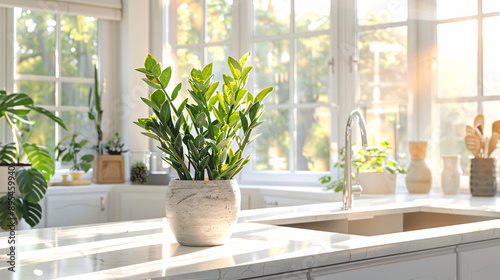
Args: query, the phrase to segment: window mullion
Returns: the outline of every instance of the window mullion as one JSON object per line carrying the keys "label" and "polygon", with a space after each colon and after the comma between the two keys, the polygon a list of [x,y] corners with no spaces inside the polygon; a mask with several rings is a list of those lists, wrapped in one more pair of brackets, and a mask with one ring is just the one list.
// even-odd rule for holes
{"label": "window mullion", "polygon": [[[56,35],[56,41],[55,39],[56,48],[55,59],[56,63],[55,68],[55,76],[56,80],[55,89],[55,113],[57,117],[62,117],[62,113],[60,109],[61,103],[61,98],[62,94],[61,92],[62,86],[60,76],[61,78],[61,65],[62,61],[61,54],[62,50],[61,31],[61,15],[56,13],[56,27],[55,31]],[[61,130],[58,125],[54,124],[55,128],[55,140],[56,144],[60,141],[61,137]]]}
{"label": "window mullion", "polygon": [[[478,98],[480,99],[484,96],[483,75],[483,28],[482,5],[482,1],[480,0],[478,3],[478,15],[477,19],[478,23],[478,36],[477,41],[478,39],[477,64],[477,90]],[[480,101],[476,103],[478,107],[477,110],[478,114],[483,114],[483,109],[482,102]]]}

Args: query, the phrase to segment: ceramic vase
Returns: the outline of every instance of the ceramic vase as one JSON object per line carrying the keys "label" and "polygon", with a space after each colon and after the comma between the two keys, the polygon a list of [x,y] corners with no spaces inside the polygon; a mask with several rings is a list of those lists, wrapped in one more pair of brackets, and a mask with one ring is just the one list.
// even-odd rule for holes
{"label": "ceramic vase", "polygon": [[430,169],[425,160],[427,148],[427,142],[409,142],[409,149],[411,157],[411,160],[407,170],[406,179],[405,179],[407,188],[410,193],[427,193],[430,191],[432,184],[432,174]]}
{"label": "ceramic vase", "polygon": [[470,189],[472,196],[495,196],[497,191],[496,172],[496,158],[471,158],[470,183]]}
{"label": "ceramic vase", "polygon": [[443,162],[443,169],[441,173],[441,185],[444,194],[450,195],[454,195],[458,193],[460,188],[460,177],[462,172],[460,166],[460,155],[455,156],[442,156]]}
{"label": "ceramic vase", "polygon": [[170,180],[167,190],[166,203],[166,215],[170,228],[178,243],[188,246],[212,246],[224,244],[231,234],[231,230],[237,219],[240,206],[241,196],[238,184],[236,180],[219,180],[203,181],[181,180]]}
{"label": "ceramic vase", "polygon": [[385,172],[362,172],[358,174],[359,179],[359,183],[363,189],[363,194],[394,194],[395,190],[397,175]]}

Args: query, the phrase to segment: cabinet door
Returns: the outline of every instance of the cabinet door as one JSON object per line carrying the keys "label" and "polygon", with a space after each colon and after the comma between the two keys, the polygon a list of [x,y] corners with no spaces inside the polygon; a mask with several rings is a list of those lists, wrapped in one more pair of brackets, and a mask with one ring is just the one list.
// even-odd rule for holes
{"label": "cabinet door", "polygon": [[[337,279],[348,280],[371,279],[398,280],[449,280],[456,279],[456,255],[453,248],[446,248],[444,249],[432,250],[416,253],[404,254],[351,263],[343,265],[339,265],[318,269],[313,269],[311,273],[311,279],[318,280],[328,280]],[[478,280],[483,278],[474,278]]]}
{"label": "cabinet door", "polygon": [[165,217],[165,209],[166,191],[157,192],[122,192],[119,197],[120,209],[120,220],[125,221],[142,219],[161,218]]}
{"label": "cabinet door", "polygon": [[66,195],[53,195],[46,197],[46,227],[55,227],[77,225],[100,223],[108,221],[107,200],[107,194],[103,193],[83,194],[74,193]]}
{"label": "cabinet door", "polygon": [[458,280],[475,280],[477,279],[486,280],[490,279],[495,280],[500,279],[500,241],[496,240],[488,241],[458,246],[457,250],[458,264]]}

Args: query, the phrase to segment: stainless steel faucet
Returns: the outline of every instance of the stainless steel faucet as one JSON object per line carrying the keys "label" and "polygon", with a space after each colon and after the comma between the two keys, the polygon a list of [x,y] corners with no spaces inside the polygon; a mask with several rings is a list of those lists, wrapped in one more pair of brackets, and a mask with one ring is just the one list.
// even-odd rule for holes
{"label": "stainless steel faucet", "polygon": [[[352,205],[353,195],[353,189],[351,177],[351,169],[352,165],[351,160],[352,153],[351,140],[351,132],[354,119],[357,119],[361,133],[362,143],[363,146],[367,146],[367,136],[365,120],[361,114],[358,110],[355,110],[350,113],[347,123],[346,127],[345,140],[345,152],[344,177],[343,200],[343,209],[347,210],[351,209]],[[357,185],[356,184],[355,189],[357,192],[361,192],[361,186]]]}

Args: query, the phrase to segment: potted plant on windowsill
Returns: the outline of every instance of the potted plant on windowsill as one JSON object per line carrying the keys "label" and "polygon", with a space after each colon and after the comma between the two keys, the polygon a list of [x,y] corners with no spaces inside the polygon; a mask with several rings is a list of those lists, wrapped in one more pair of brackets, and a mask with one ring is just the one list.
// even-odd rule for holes
{"label": "potted plant on windowsill", "polygon": [[[389,142],[381,142],[379,146],[370,146],[354,152],[352,162],[354,168],[359,171],[358,176],[359,184],[362,186],[364,194],[391,194],[395,192],[397,173],[406,173],[406,167],[395,160],[388,158],[391,148]],[[341,160],[335,164],[334,167],[341,167],[341,174],[338,180],[332,181],[331,176],[327,175],[320,178],[321,183],[324,184],[326,189],[333,189],[337,192],[342,191],[344,184],[344,176],[343,171],[345,163],[345,146],[340,150]],[[355,174],[351,174],[353,181],[356,177]],[[399,155],[400,158],[404,158],[405,155]]]}
{"label": "potted plant on windowsill", "polygon": [[178,103],[175,101],[182,86],[180,82],[169,94],[167,89],[172,73],[170,67],[162,70],[160,65],[153,56],[149,55],[145,58],[144,68],[135,69],[145,75],[144,82],[155,90],[149,97],[141,99],[152,109],[153,114],[146,118],[141,118],[135,123],[146,130],[143,134],[160,142],[158,148],[166,154],[163,159],[176,171],[179,179],[170,181],[167,192],[166,213],[170,227],[179,244],[191,246],[210,246],[223,244],[230,235],[232,226],[236,220],[240,205],[240,194],[235,177],[250,160],[250,156],[244,156],[244,149],[257,137],[251,138],[252,131],[262,123],[260,119],[264,110],[263,99],[272,91],[272,87],[264,89],[254,97],[251,93],[244,89],[252,66],[245,66],[250,53],[247,53],[238,61],[229,56],[228,65],[232,75],[223,75],[222,93],[217,90],[219,82],[212,82],[212,62],[202,69],[191,69],[188,92],[192,102],[187,98]]}
{"label": "potted plant on windowsill", "polygon": [[[80,155],[83,149],[88,142],[88,140],[84,139],[78,141],[75,139],[79,136],[76,134],[72,134],[74,135],[64,137],[57,145],[55,148],[56,154],[56,160],[61,159],[62,162],[69,162],[73,165],[70,168],[70,174],[74,183],[79,182],[78,184],[90,184],[90,181],[80,182],[83,175],[91,168],[91,164],[93,160],[94,156],[92,154]],[[70,143],[66,143],[68,138]]]}
{"label": "potted plant on windowsill", "polygon": [[[0,91],[0,120],[5,118],[13,134],[14,142],[0,144],[0,227],[5,230],[9,228],[12,221],[17,225],[23,218],[31,228],[40,222],[42,215],[42,209],[39,203],[46,193],[47,183],[55,172],[54,162],[46,148],[42,146],[23,140],[23,133],[18,126],[25,125],[29,131],[34,123],[27,116],[32,113],[44,115],[49,118],[67,130],[62,120],[49,111],[35,105],[31,97],[23,93],[17,93],[9,94],[5,91]],[[14,211],[8,209],[13,205]]]}

